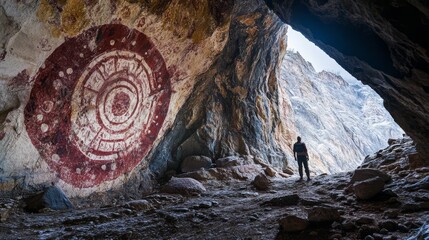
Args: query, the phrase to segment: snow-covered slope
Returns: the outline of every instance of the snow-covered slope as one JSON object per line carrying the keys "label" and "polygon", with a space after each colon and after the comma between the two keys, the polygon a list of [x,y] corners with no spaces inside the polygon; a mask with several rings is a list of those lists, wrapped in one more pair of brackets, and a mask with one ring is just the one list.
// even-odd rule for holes
{"label": "snow-covered slope", "polygon": [[[383,106],[383,101],[373,90],[359,82],[349,83],[336,74],[324,71],[317,73],[309,62],[305,61],[299,53],[288,51],[282,65],[280,81],[281,86],[288,95],[293,111],[296,134],[302,137],[310,152],[310,162],[311,170],[317,173],[331,173],[350,170],[361,164],[365,156],[387,146],[387,138],[397,138],[402,136],[403,131],[393,120]],[[294,161],[289,161],[290,165],[295,166]]]}

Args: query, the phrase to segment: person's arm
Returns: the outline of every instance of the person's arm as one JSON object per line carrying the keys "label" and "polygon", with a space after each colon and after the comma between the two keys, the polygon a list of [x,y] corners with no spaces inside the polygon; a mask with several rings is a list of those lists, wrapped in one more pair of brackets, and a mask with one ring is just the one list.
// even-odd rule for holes
{"label": "person's arm", "polygon": [[294,143],[293,149],[293,153],[295,161],[297,161],[297,154],[295,145]]}

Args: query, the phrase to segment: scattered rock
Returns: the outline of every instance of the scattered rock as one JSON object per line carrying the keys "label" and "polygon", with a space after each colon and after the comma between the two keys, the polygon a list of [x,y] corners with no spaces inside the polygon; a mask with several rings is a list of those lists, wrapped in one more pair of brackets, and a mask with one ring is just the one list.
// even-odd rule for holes
{"label": "scattered rock", "polygon": [[57,210],[74,209],[73,205],[63,191],[59,188],[55,186],[50,186],[44,191],[35,195],[29,197],[24,200],[26,204],[25,209],[30,212],[38,212],[45,208],[49,208],[53,210]]}
{"label": "scattered rock", "polygon": [[336,208],[330,207],[314,207],[308,210],[307,209],[308,215],[308,220],[311,222],[318,222],[316,223],[325,222],[330,222],[339,221],[341,218],[340,214]]}
{"label": "scattered rock", "polygon": [[401,232],[405,233],[409,232],[409,228],[406,226],[402,224],[398,224],[398,230]]}
{"label": "scattered rock", "polygon": [[271,177],[275,177],[276,175],[276,171],[272,168],[268,166],[269,167],[265,167],[265,171],[264,169],[265,174]]}
{"label": "scattered rock", "polygon": [[292,215],[288,215],[280,220],[279,222],[281,230],[287,232],[295,232],[304,230],[308,227],[309,223],[310,222],[306,219],[296,216]]}
{"label": "scattered rock", "polygon": [[380,221],[378,225],[380,227],[378,228],[383,228],[388,230],[389,231],[396,231],[398,227],[398,223],[394,221],[390,220],[386,220],[388,221]]}
{"label": "scattered rock", "polygon": [[350,183],[353,184],[356,182],[363,181],[367,180],[372,178],[379,177],[385,182],[387,182],[391,180],[391,177],[385,173],[379,170],[366,168],[362,168],[360,169],[356,169],[351,179]]}
{"label": "scattered rock", "polygon": [[9,218],[10,210],[11,209],[5,208],[0,208],[0,222],[4,222]]}
{"label": "scattered rock", "polygon": [[341,228],[345,231],[351,231],[355,229],[356,227],[356,226],[353,222],[349,220],[345,220],[341,225]]}
{"label": "scattered rock", "polygon": [[397,143],[396,140],[396,139],[389,138],[388,141],[388,145],[392,145]]}
{"label": "scattered rock", "polygon": [[206,169],[210,168],[212,164],[212,160],[208,157],[204,156],[188,156],[182,161],[181,166],[181,171],[185,173],[187,172],[191,172],[196,171],[202,169]]}
{"label": "scattered rock", "polygon": [[249,159],[245,159],[241,157],[237,156],[227,156],[229,157],[220,158],[215,161],[216,165],[216,167],[224,168],[236,166],[254,164],[252,163],[254,162]]}
{"label": "scattered rock", "polygon": [[358,199],[363,200],[367,200],[372,198],[376,195],[383,190],[385,181],[381,178],[379,177],[373,177],[375,178],[368,179],[363,181],[357,182],[353,185],[354,191],[355,194]]}
{"label": "scattered rock", "polygon": [[360,217],[360,218],[356,220],[356,223],[359,225],[374,224],[375,222],[376,221],[372,218],[368,217]]}
{"label": "scattered rock", "polygon": [[411,191],[415,191],[420,189],[424,189],[429,190],[429,176],[426,176],[426,177],[419,181],[418,182],[406,187],[406,190]]}
{"label": "scattered rock", "polygon": [[395,219],[398,218],[399,212],[398,210],[388,210],[384,212],[384,216],[387,218],[391,219]]}
{"label": "scattered rock", "polygon": [[173,177],[170,181],[161,188],[161,191],[165,193],[177,194],[184,195],[198,195],[201,193],[206,191],[205,187],[198,181],[194,179],[190,178],[179,178]]}
{"label": "scattered rock", "polygon": [[151,208],[152,207],[149,201],[145,200],[141,199],[143,200],[136,200],[128,202],[125,205],[124,203],[124,207],[129,208],[135,210],[147,210]]}
{"label": "scattered rock", "polygon": [[362,225],[358,231],[358,237],[362,239],[363,239],[367,236],[370,235],[370,236],[375,233],[379,232],[379,228],[375,226],[365,225]]}
{"label": "scattered rock", "polygon": [[289,175],[293,175],[294,173],[293,169],[288,166],[286,167],[282,170],[283,172],[284,173]]}
{"label": "scattered rock", "polygon": [[287,195],[282,197],[274,198],[270,200],[263,203],[262,204],[262,205],[267,206],[277,206],[281,207],[288,206],[297,205],[300,199],[300,197],[296,194],[290,194],[292,195]]}
{"label": "scattered rock", "polygon": [[265,191],[269,189],[272,183],[271,182],[264,173],[260,173],[260,174],[256,176],[254,180],[252,181],[252,185],[258,190]]}

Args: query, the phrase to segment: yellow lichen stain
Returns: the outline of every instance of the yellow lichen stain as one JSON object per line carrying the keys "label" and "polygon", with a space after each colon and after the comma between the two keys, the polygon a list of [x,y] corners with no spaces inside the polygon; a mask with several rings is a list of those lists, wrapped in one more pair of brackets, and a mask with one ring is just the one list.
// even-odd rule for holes
{"label": "yellow lichen stain", "polygon": [[49,4],[48,0],[41,0],[39,7],[36,14],[39,19],[44,22],[48,22],[54,19],[55,17],[55,12],[53,7]]}
{"label": "yellow lichen stain", "polygon": [[76,35],[85,28],[89,21],[87,18],[86,13],[85,0],[68,0],[64,6],[63,10],[61,14],[61,28],[63,32],[70,36],[74,36]]}
{"label": "yellow lichen stain", "polygon": [[214,19],[210,12],[209,5],[209,0],[176,0],[171,2],[167,9],[163,12],[162,18],[166,28],[170,30],[174,30],[180,33],[184,36],[192,39],[194,43],[198,43],[208,37],[213,33],[216,28],[216,24]]}

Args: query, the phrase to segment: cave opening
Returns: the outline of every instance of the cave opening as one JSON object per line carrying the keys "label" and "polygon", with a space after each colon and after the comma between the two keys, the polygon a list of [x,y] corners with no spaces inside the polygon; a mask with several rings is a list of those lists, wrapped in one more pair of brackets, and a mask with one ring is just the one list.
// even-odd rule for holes
{"label": "cave opening", "polygon": [[[403,137],[403,131],[383,106],[383,100],[375,91],[358,80],[345,70],[322,50],[300,33],[288,25],[287,36],[287,51],[282,63],[279,81],[286,94],[291,106],[296,129],[296,134],[301,136],[308,146],[311,162],[311,169],[317,174],[326,173],[330,174],[353,170],[363,163],[364,158],[388,146],[388,139],[395,139]],[[287,163],[297,168],[295,160]]]}

